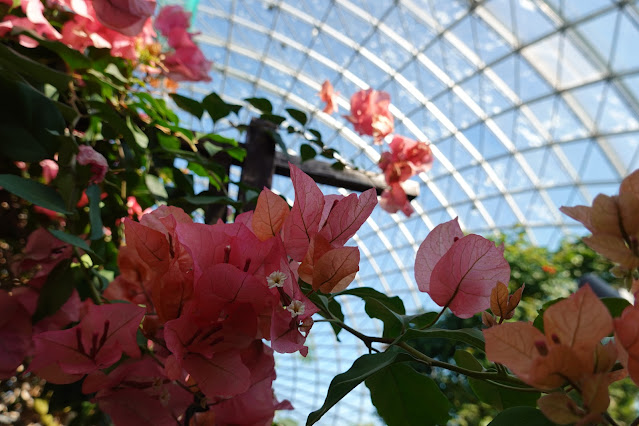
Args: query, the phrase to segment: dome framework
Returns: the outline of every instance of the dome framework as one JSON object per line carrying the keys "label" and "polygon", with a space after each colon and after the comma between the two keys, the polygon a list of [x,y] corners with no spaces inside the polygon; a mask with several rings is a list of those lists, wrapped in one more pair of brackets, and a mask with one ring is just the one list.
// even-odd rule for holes
{"label": "dome framework", "polygon": [[[359,168],[376,172],[380,152],[367,137],[358,136],[339,114],[324,115],[317,93],[326,78],[339,93],[340,113],[348,114],[350,94],[369,87],[390,92],[397,133],[430,143],[436,160],[432,170],[417,177],[422,194],[411,203],[417,212],[409,218],[376,210],[355,238],[363,258],[355,284],[402,296],[410,312],[434,307],[427,296],[418,292],[413,277],[413,256],[424,237],[436,225],[457,216],[464,231],[484,234],[521,228],[533,243],[554,247],[563,235],[585,232],[580,225],[558,212],[560,205],[589,204],[598,192],[613,194],[622,178],[639,166],[639,59],[632,44],[639,39],[639,9],[636,1],[588,0],[466,0],[202,0],[185,2],[195,10],[193,22],[202,50],[214,62],[213,83],[191,85],[191,96],[197,98],[216,90],[227,101],[238,103],[249,97],[265,97],[274,102],[274,113],[285,115],[284,108],[293,107],[310,113],[309,125],[320,131],[326,144]],[[345,369],[366,350],[361,343],[342,334],[343,343],[336,342],[328,324],[317,324],[310,336],[310,361],[297,356],[277,356],[279,378],[275,384],[278,396],[291,399],[297,411],[282,414],[303,423],[307,413],[321,406],[330,378]],[[359,388],[323,418],[324,424],[378,423],[365,388]],[[348,323],[374,334],[380,333],[379,325],[367,320],[360,303],[345,298],[343,304]],[[292,188],[287,178],[274,177],[274,189],[292,199]],[[281,135],[294,152],[305,141],[294,135]],[[212,122],[191,122],[192,127],[210,130]],[[225,132],[226,123],[218,123],[216,130]],[[345,191],[325,187],[325,192]]]}

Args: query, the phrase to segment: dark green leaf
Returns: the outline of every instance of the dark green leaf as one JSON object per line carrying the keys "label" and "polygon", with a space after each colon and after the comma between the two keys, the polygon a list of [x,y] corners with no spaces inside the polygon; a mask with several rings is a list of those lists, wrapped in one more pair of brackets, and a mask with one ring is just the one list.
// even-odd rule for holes
{"label": "dark green leaf", "polygon": [[433,328],[429,329],[423,330],[408,329],[399,341],[406,341],[424,338],[441,338],[463,342],[480,350],[485,351],[485,344],[482,332],[476,329],[467,329],[451,330]]}
{"label": "dark green leaf", "polygon": [[65,73],[57,71],[18,53],[4,44],[0,44],[0,69],[5,68],[26,76],[41,83],[48,83],[63,91],[67,90],[72,81],[72,77]]}
{"label": "dark green leaf", "polygon": [[14,161],[37,162],[46,158],[53,158],[59,147],[59,142],[55,135],[63,132],[65,125],[64,118],[54,102],[27,84],[7,80],[0,75],[0,99],[11,99],[11,105],[0,117],[0,156],[7,157]]}
{"label": "dark green leaf", "polygon": [[308,119],[307,115],[303,112],[299,110],[290,108],[285,109],[289,115],[303,126],[305,126],[308,121]]}
{"label": "dark green leaf", "polygon": [[204,112],[204,108],[201,103],[193,99],[174,93],[170,95],[178,107],[191,114],[200,120]]}
{"label": "dark green leaf", "polygon": [[540,410],[530,407],[511,407],[500,413],[490,422],[488,426],[554,426],[554,423],[547,419]]}
{"label": "dark green leaf", "polygon": [[264,98],[246,98],[245,101],[246,101],[254,107],[264,113],[268,113],[268,114],[272,113],[272,105],[270,101]]}
{"label": "dark green leaf", "polygon": [[328,149],[323,149],[321,153],[322,156],[329,159],[333,159],[335,155],[337,152],[336,150],[331,148],[326,148]]}
{"label": "dark green leaf", "polygon": [[91,227],[90,239],[94,240],[102,238],[103,234],[103,226],[100,207],[101,194],[101,190],[95,183],[87,187],[86,194],[89,200],[89,215]]}
{"label": "dark green leaf", "polygon": [[159,177],[154,175],[148,174],[145,177],[145,182],[149,191],[156,197],[164,200],[168,199],[168,195],[164,184]]}
{"label": "dark green leaf", "polygon": [[75,281],[70,267],[71,263],[71,259],[65,259],[58,264],[47,277],[47,281],[42,288],[39,295],[36,310],[32,318],[34,324],[46,317],[55,314],[66,302],[70,297],[75,287]]}
{"label": "dark green leaf", "polygon": [[407,315],[403,317],[403,321],[406,326],[412,325],[418,329],[425,327],[430,324],[431,324],[433,320],[437,317],[438,313],[436,312],[428,312],[419,314],[411,315]]}
{"label": "dark green leaf", "polygon": [[[536,402],[542,394],[538,392],[517,391],[503,388],[488,382],[468,377],[469,384],[474,393],[481,401],[491,405],[500,410],[511,407],[518,406],[525,406],[536,407]],[[483,371],[483,367],[475,357],[467,351],[461,350],[455,352],[454,358],[458,366],[471,370],[480,372]]]}
{"label": "dark green leaf", "polygon": [[47,230],[57,238],[62,241],[70,244],[94,256],[99,259],[99,257],[88,245],[83,239],[75,235],[70,234],[63,231],[52,229]]}
{"label": "dark green leaf", "polygon": [[25,179],[15,175],[3,174],[0,177],[0,187],[1,187],[23,199],[34,204],[62,214],[69,214],[65,207],[63,199],[53,187],[47,186],[33,180]]}
{"label": "dark green leaf", "polygon": [[400,335],[404,326],[403,319],[405,312],[405,308],[402,301],[398,296],[390,297],[371,288],[364,287],[345,290],[336,295],[350,295],[359,297],[363,299],[365,303],[365,312],[372,318],[376,318],[382,320],[384,325],[383,337],[387,337],[394,338]]}
{"label": "dark green leaf", "polygon": [[309,145],[307,144],[302,144],[300,148],[300,154],[303,162],[304,161],[305,161],[313,159],[317,155],[316,151]]}
{"label": "dark green leaf", "polygon": [[334,377],[330,384],[325,401],[321,408],[309,414],[306,425],[313,425],[331,408],[358,385],[373,375],[386,367],[395,363],[409,361],[414,361],[414,358],[405,353],[394,350],[391,348],[385,352],[373,354],[364,355],[357,359],[347,371]]}
{"label": "dark green leaf", "polygon": [[371,393],[371,400],[378,413],[388,426],[415,426],[444,425],[450,417],[449,412],[451,405],[434,380],[416,371],[408,365],[398,363],[387,367],[368,378],[365,382]]}
{"label": "dark green leaf", "polygon": [[200,196],[194,195],[196,196],[187,196],[183,198],[190,203],[196,205],[223,204],[232,204],[236,202],[228,197],[222,196]]}
{"label": "dark green leaf", "polygon": [[[300,281],[302,290],[315,305],[323,309],[325,311],[320,311],[320,315],[327,319],[334,317],[344,322],[344,315],[342,311],[340,303],[333,297],[329,298],[329,297],[319,292],[311,292],[312,288],[306,283]],[[332,321],[330,324],[333,329],[337,340],[340,341],[338,336],[342,328],[342,327]],[[323,312],[328,311],[332,316]]]}
{"label": "dark green leaf", "polygon": [[194,196],[194,187],[193,189],[194,184],[192,175],[183,173],[182,171],[175,168],[173,168],[173,179],[177,187],[182,191],[190,196]]}
{"label": "dark green leaf", "polygon": [[202,100],[202,104],[204,108],[209,114],[214,122],[229,115],[231,112],[238,113],[241,108],[239,105],[229,104],[225,102],[215,93],[211,93]]}
{"label": "dark green leaf", "polygon": [[236,147],[238,146],[238,142],[234,139],[225,137],[217,134],[208,134],[203,137],[206,137],[216,142],[229,145]]}
{"label": "dark green leaf", "polygon": [[600,299],[607,308],[614,319],[620,317],[623,312],[628,306],[633,306],[627,300],[622,298],[607,297]]}
{"label": "dark green leaf", "polygon": [[331,164],[331,166],[330,167],[336,170],[341,171],[345,169],[345,164],[339,161],[334,162],[336,163]]}
{"label": "dark green leaf", "polygon": [[268,113],[263,113],[260,118],[267,121],[271,122],[279,126],[280,124],[286,120],[286,118],[282,116]]}
{"label": "dark green leaf", "polygon": [[23,32],[22,34],[30,37],[38,41],[38,44],[56,53],[59,57],[63,59],[71,69],[83,69],[90,68],[92,64],[92,61],[78,50],[70,48],[65,44],[58,41],[51,41],[37,36],[29,32]]}
{"label": "dark green leaf", "polygon": [[322,136],[320,132],[314,129],[308,129],[308,131],[316,137],[317,141],[322,141]]}

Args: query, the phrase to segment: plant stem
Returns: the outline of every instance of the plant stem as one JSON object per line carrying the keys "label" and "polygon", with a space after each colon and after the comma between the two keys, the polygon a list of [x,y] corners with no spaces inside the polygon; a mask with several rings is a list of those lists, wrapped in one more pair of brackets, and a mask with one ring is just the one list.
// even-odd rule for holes
{"label": "plant stem", "polygon": [[81,268],[87,280],[88,285],[91,298],[96,305],[100,305],[103,304],[102,297],[93,283],[93,277],[90,276],[89,272],[81,258],[80,254],[77,247],[73,247],[73,251],[79,262]]}
{"label": "plant stem", "polygon": [[397,343],[397,345],[413,356],[418,359],[418,361],[432,367],[438,367],[466,375],[466,376],[482,380],[489,380],[497,382],[504,382],[522,386],[522,390],[525,389],[526,384],[520,380],[512,376],[505,376],[498,373],[486,372],[481,372],[467,369],[451,364],[431,358],[404,342]]}
{"label": "plant stem", "polygon": [[450,302],[449,300],[449,303],[446,304],[438,314],[431,322],[424,326],[419,329],[422,330],[427,329],[433,326],[441,317],[445,311],[447,309]]}

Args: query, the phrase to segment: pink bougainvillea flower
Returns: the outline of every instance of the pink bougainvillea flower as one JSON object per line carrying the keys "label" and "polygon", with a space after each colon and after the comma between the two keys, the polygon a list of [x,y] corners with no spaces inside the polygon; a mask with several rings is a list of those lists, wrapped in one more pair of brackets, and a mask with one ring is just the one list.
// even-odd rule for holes
{"label": "pink bougainvillea flower", "polygon": [[614,325],[617,347],[620,353],[620,360],[622,364],[627,370],[631,378],[636,384],[639,383],[639,308],[636,306],[630,306],[624,310],[621,317],[614,319]]}
{"label": "pink bougainvillea flower", "polygon": [[136,358],[140,356],[140,351],[137,344],[136,335],[145,310],[138,306],[126,303],[118,303],[107,305],[90,305],[87,312],[78,325],[66,330],[44,332],[34,336],[35,349],[34,356],[29,369],[52,383],[70,383],[77,380],[87,373],[106,368],[117,362],[124,352],[131,357]]}
{"label": "pink bougainvillea flower", "polygon": [[[11,15],[6,16],[4,20],[0,24],[0,36],[4,36],[9,31],[14,28],[26,30],[31,30],[42,36],[51,40],[60,40],[62,36],[49,22],[43,15],[44,5],[41,0],[21,0],[20,4],[23,12],[27,18],[22,18]],[[38,42],[32,38],[27,36],[21,35],[18,40],[22,46],[31,48],[37,46]]]}
{"label": "pink bougainvillea flower", "polygon": [[22,362],[27,353],[31,343],[32,326],[31,325],[31,316],[18,300],[16,297],[10,295],[3,290],[0,290],[0,379],[6,379],[10,377],[14,374],[16,369]]}
{"label": "pink bougainvillea flower", "polygon": [[211,81],[211,77],[208,74],[212,66],[212,62],[208,61],[200,49],[194,44],[177,47],[174,52],[167,55],[164,61],[164,65],[169,69],[168,77],[175,81]]}
{"label": "pink bougainvillea flower", "polygon": [[155,10],[156,0],[93,0],[93,7],[97,18],[103,25],[120,33],[130,37],[138,35]]}
{"label": "pink bougainvillea flower", "polygon": [[458,223],[458,217],[447,222],[437,225],[427,236],[420,246],[416,254],[414,271],[417,284],[420,291],[428,293],[430,289],[431,274],[436,264],[446,253],[451,248],[455,242],[464,237],[464,235]]}
{"label": "pink bougainvillea flower", "polygon": [[357,92],[351,98],[351,115],[344,117],[353,124],[354,128],[359,134],[373,136],[375,144],[382,144],[384,137],[392,133],[394,129],[394,120],[392,115],[389,111],[390,99],[390,95],[386,92],[369,89]]}
{"label": "pink bougainvillea flower", "polygon": [[58,263],[71,257],[72,253],[72,246],[56,238],[44,228],[38,228],[29,235],[26,246],[20,260],[12,266],[14,273],[19,274],[30,272],[34,274],[29,283],[30,287],[41,288],[44,284],[48,276]]}
{"label": "pink bougainvillea flower", "polygon": [[338,111],[337,96],[339,93],[334,91],[333,87],[329,80],[325,80],[322,85],[321,91],[319,92],[320,100],[326,103],[326,105],[323,110],[324,113],[331,114]]}
{"label": "pink bougainvillea flower", "polygon": [[155,27],[159,30],[161,34],[167,37],[174,28],[180,28],[187,30],[190,25],[191,14],[185,11],[181,5],[167,5],[162,8],[155,20]]}
{"label": "pink bougainvillea flower", "polygon": [[263,188],[265,189],[260,193],[252,219],[252,230],[259,239],[263,241],[278,234],[284,222],[290,211],[287,202],[267,188]]}
{"label": "pink bougainvillea flower", "polygon": [[599,194],[594,200],[592,207],[582,205],[571,207],[561,207],[560,209],[563,213],[580,222],[591,232],[592,236],[584,238],[583,241],[594,250],[611,260],[628,269],[639,267],[639,257],[637,253],[639,246],[639,219],[636,213],[639,208],[639,169],[625,178],[620,185],[619,194],[615,196],[610,196]]}
{"label": "pink bougainvillea flower", "polygon": [[83,393],[93,393],[97,391],[95,400],[101,409],[109,415],[115,424],[124,426],[157,425],[165,426],[175,425],[177,419],[184,415],[186,410],[193,400],[193,394],[167,378],[158,362],[147,356],[139,360],[127,360],[107,375],[99,371],[90,374],[83,384]]}
{"label": "pink bougainvillea flower", "polygon": [[108,170],[108,163],[104,156],[96,151],[90,145],[80,145],[77,159],[78,164],[83,165],[90,166],[92,174],[90,180],[94,183],[99,183],[103,181]]}
{"label": "pink bougainvillea flower", "polygon": [[380,160],[379,165],[385,175],[387,184],[402,182],[419,173],[429,170],[433,161],[432,153],[428,144],[424,142],[418,142],[402,136],[395,135],[390,145],[391,151],[383,153]]}
{"label": "pink bougainvillea flower", "polygon": [[472,234],[459,238],[461,231],[456,220],[438,226],[426,238],[418,250],[415,263],[415,276],[420,290],[426,291],[438,305],[450,308],[455,315],[461,318],[468,318],[490,307],[490,295],[497,282],[510,282],[510,268],[503,255],[503,251],[492,242],[478,235]]}
{"label": "pink bougainvillea flower", "polygon": [[271,426],[275,410],[289,410],[293,409],[289,401],[278,402],[275,398],[272,389],[272,382],[276,377],[273,350],[264,345],[261,341],[255,341],[251,346],[242,352],[242,361],[251,370],[250,386],[247,391],[232,398],[215,402],[212,408],[215,415],[215,420],[221,424],[247,424],[259,426]]}
{"label": "pink bougainvillea flower", "polygon": [[[562,385],[569,379],[574,384],[582,382],[589,374],[608,374],[616,362],[616,351],[613,344],[601,345],[601,340],[613,331],[613,321],[608,310],[588,286],[584,286],[570,297],[551,306],[544,312],[544,334],[528,322],[505,323],[483,330],[486,343],[486,353],[489,360],[504,364],[523,381],[540,389],[552,389]],[[608,378],[612,381],[618,377],[612,372]]]}
{"label": "pink bougainvillea flower", "polygon": [[42,169],[42,176],[45,184],[49,184],[57,175],[59,170],[59,166],[57,162],[50,159],[46,159],[39,162],[39,164]]}
{"label": "pink bougainvillea flower", "polygon": [[410,217],[414,211],[402,186],[401,183],[392,183],[390,187],[384,190],[380,199],[380,206],[386,211],[390,213],[396,213],[397,211],[401,211],[408,217]]}

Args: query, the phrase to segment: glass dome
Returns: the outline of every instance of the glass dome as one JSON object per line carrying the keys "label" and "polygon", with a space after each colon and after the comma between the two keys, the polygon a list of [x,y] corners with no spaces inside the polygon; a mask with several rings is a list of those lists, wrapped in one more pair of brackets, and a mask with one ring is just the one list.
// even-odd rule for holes
{"label": "glass dome", "polygon": [[[367,138],[359,137],[339,114],[326,115],[317,94],[323,81],[329,79],[339,93],[340,113],[348,114],[350,94],[369,87],[390,92],[397,133],[430,143],[436,160],[431,171],[418,176],[420,195],[411,203],[416,212],[410,218],[376,209],[354,239],[363,256],[355,286],[368,286],[403,298],[409,312],[433,308],[427,295],[418,292],[413,277],[413,259],[418,246],[433,226],[457,216],[464,231],[482,234],[521,228],[533,243],[554,247],[563,235],[586,232],[581,226],[557,210],[562,205],[589,204],[597,193],[614,193],[621,179],[639,166],[639,57],[634,46],[639,37],[639,9],[635,1],[591,0],[332,0],[186,0],[182,3],[193,12],[193,25],[204,54],[213,61],[212,82],[185,87],[186,94],[198,99],[215,90],[228,102],[241,103],[244,98],[265,97],[273,101],[275,115],[290,106],[310,113],[310,126],[319,130],[328,146],[337,149],[347,161],[365,170],[376,171],[380,153]],[[327,324],[316,324],[309,338],[310,356],[278,355],[278,379],[274,385],[279,398],[289,398],[297,410],[278,415],[303,424],[308,413],[322,405],[330,379],[350,366],[353,360],[366,351],[362,344],[343,333],[339,344]],[[319,424],[379,424],[365,387],[358,388],[328,413]],[[361,304],[346,298],[343,303],[347,321],[361,331],[380,334],[379,325],[367,319]],[[293,193],[289,178],[274,177],[274,189],[292,199]],[[303,141],[283,134],[287,146],[295,151]],[[191,127],[212,130],[212,121],[191,121]],[[218,123],[217,131],[224,132],[229,123]],[[345,191],[327,186],[323,192]]]}

